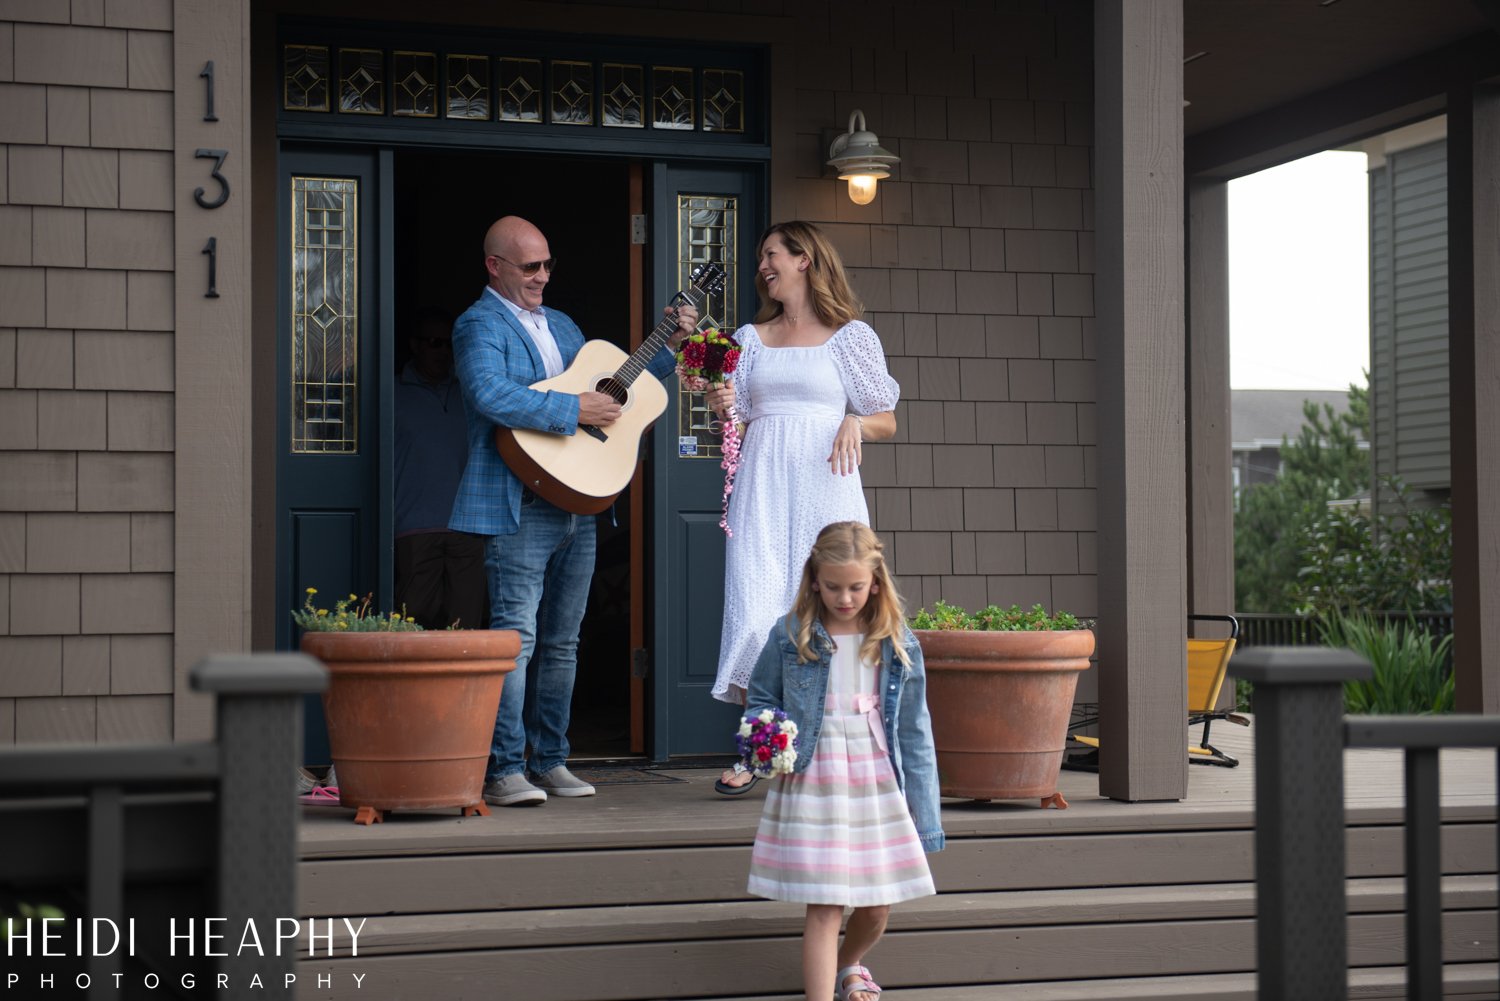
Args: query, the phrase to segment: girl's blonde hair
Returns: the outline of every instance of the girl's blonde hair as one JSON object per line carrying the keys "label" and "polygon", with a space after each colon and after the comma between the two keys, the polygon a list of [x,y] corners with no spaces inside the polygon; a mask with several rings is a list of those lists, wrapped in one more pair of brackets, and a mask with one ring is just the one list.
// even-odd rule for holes
{"label": "girl's blonde hair", "polygon": [[871,573],[874,587],[861,613],[864,639],[859,652],[861,660],[880,663],[880,642],[890,638],[897,658],[904,665],[910,667],[910,660],[902,640],[905,626],[902,601],[889,573],[883,554],[883,543],[869,527],[859,522],[847,521],[829,524],[820,532],[805,564],[791,615],[797,626],[795,641],[801,662],[813,661],[819,656],[812,647],[812,623],[822,618],[824,607],[814,585],[819,568],[857,563]]}
{"label": "girl's blonde hair", "polygon": [[[800,221],[790,221],[772,225],[762,235],[757,245],[757,259],[766,242],[773,236],[779,236],[788,252],[794,255],[805,255],[810,259],[807,273],[812,307],[821,323],[836,329],[859,317],[863,311],[863,306],[851,289],[841,258],[831,242],[812,224]],[[755,285],[761,304],[753,322],[764,323],[781,316],[783,305],[771,298],[763,278],[757,270]]]}

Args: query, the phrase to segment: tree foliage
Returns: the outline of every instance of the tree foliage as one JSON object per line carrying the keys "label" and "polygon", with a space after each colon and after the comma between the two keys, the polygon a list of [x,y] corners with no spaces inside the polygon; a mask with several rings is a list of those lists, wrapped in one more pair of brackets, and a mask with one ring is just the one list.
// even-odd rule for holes
{"label": "tree foliage", "polygon": [[1290,612],[1296,608],[1305,531],[1326,515],[1329,501],[1352,497],[1371,486],[1370,455],[1357,444],[1369,438],[1369,404],[1367,387],[1350,385],[1348,412],[1338,413],[1329,405],[1304,402],[1304,423],[1295,441],[1283,438],[1281,453],[1283,472],[1274,482],[1241,489],[1235,516],[1235,582],[1238,608],[1253,612]]}
{"label": "tree foliage", "polygon": [[1301,567],[1292,594],[1297,612],[1325,615],[1355,611],[1450,611],[1452,606],[1451,512],[1448,506],[1426,507],[1416,504],[1409,489],[1396,478],[1383,479],[1384,500],[1376,517],[1357,507],[1332,508],[1302,529]]}

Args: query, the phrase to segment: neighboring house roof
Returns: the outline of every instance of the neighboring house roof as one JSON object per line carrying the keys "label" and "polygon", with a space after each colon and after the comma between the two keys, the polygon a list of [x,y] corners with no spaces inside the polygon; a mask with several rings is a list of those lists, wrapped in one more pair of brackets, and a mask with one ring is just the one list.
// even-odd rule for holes
{"label": "neighboring house roof", "polygon": [[1312,401],[1321,408],[1327,402],[1337,414],[1348,411],[1348,392],[1343,390],[1231,390],[1231,434],[1233,450],[1239,451],[1281,446],[1283,436],[1295,441],[1304,423],[1303,401]]}

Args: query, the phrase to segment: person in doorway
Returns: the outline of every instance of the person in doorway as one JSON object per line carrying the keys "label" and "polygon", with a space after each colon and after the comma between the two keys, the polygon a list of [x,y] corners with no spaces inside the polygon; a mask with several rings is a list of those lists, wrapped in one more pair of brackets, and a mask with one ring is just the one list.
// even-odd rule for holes
{"label": "person in doorway", "polygon": [[[908,627],[877,536],[863,523],[848,521],[825,526],[807,556],[791,610],[777,620],[761,649],[750,680],[747,719],[765,709],[780,710],[799,726],[793,772],[779,776],[768,795],[753,847],[747,891],[755,896],[807,904],[803,942],[804,990],[807,1001],[875,1001],[880,991],[863,960],[884,932],[891,904],[936,893],[925,854],[944,848],[934,737],[925,697],[925,672],[920,645]],[[853,908],[840,946],[839,928],[845,906]]]}
{"label": "person in doorway", "polygon": [[[713,697],[741,705],[765,631],[796,594],[803,558],[825,524],[847,520],[869,523],[859,470],[862,442],[888,439],[895,434],[899,387],[887,371],[883,348],[874,330],[858,318],[863,309],[851,290],[838,252],[816,226],[797,221],[771,225],[759,242],[756,287],[762,304],[754,322],[735,332],[742,353],[732,382],[708,393],[708,405],[723,414],[731,403],[747,426],[734,490],[730,497],[721,647]],[[723,795],[742,795],[758,780],[738,762],[713,787]]]}
{"label": "person in doorway", "polygon": [[[585,342],[579,328],[563,312],[542,308],[544,294],[556,262],[541,229],[520,217],[508,216],[494,222],[482,243],[488,282],[483,294],[458,320],[452,332],[456,366],[466,408],[469,456],[449,524],[450,529],[485,536],[485,564],[490,588],[491,628],[518,630],[522,644],[515,669],[505,681],[483,788],[486,801],[499,807],[541,804],[550,796],[589,797],[596,790],[567,769],[569,723],[579,635],[595,561],[596,537],[593,516],[574,515],[527,490],[500,458],[493,436],[498,425],[572,436],[582,424],[608,428],[623,410],[612,396],[592,391],[576,394],[530,389],[531,384],[563,373]],[[672,353],[696,326],[698,311],[686,305],[676,311],[677,330],[647,368],[663,379],[676,369]]]}
{"label": "person in doorway", "polygon": [[429,630],[455,625],[465,628],[482,628],[486,604],[483,544],[479,536],[449,530],[448,524],[469,451],[461,392],[453,373],[452,316],[434,307],[425,307],[418,313],[415,333],[409,339],[411,359],[399,375],[395,391],[394,508],[396,606]]}

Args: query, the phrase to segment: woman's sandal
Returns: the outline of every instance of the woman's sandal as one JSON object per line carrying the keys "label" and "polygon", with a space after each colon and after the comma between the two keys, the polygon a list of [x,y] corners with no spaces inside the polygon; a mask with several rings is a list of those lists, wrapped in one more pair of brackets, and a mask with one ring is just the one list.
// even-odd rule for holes
{"label": "woman's sandal", "polygon": [[[882,988],[874,982],[869,970],[860,964],[840,969],[836,975],[835,994],[836,1001],[851,1001],[852,995],[862,992],[877,997],[882,993]],[[859,978],[846,986],[844,982],[851,974]]]}
{"label": "woman's sandal", "polygon": [[733,773],[737,776],[750,773],[749,780],[739,785],[732,785],[721,779],[716,780],[714,784],[714,790],[721,795],[730,796],[736,796],[745,794],[759,781],[760,777],[751,773],[742,763],[737,761],[732,767]]}

